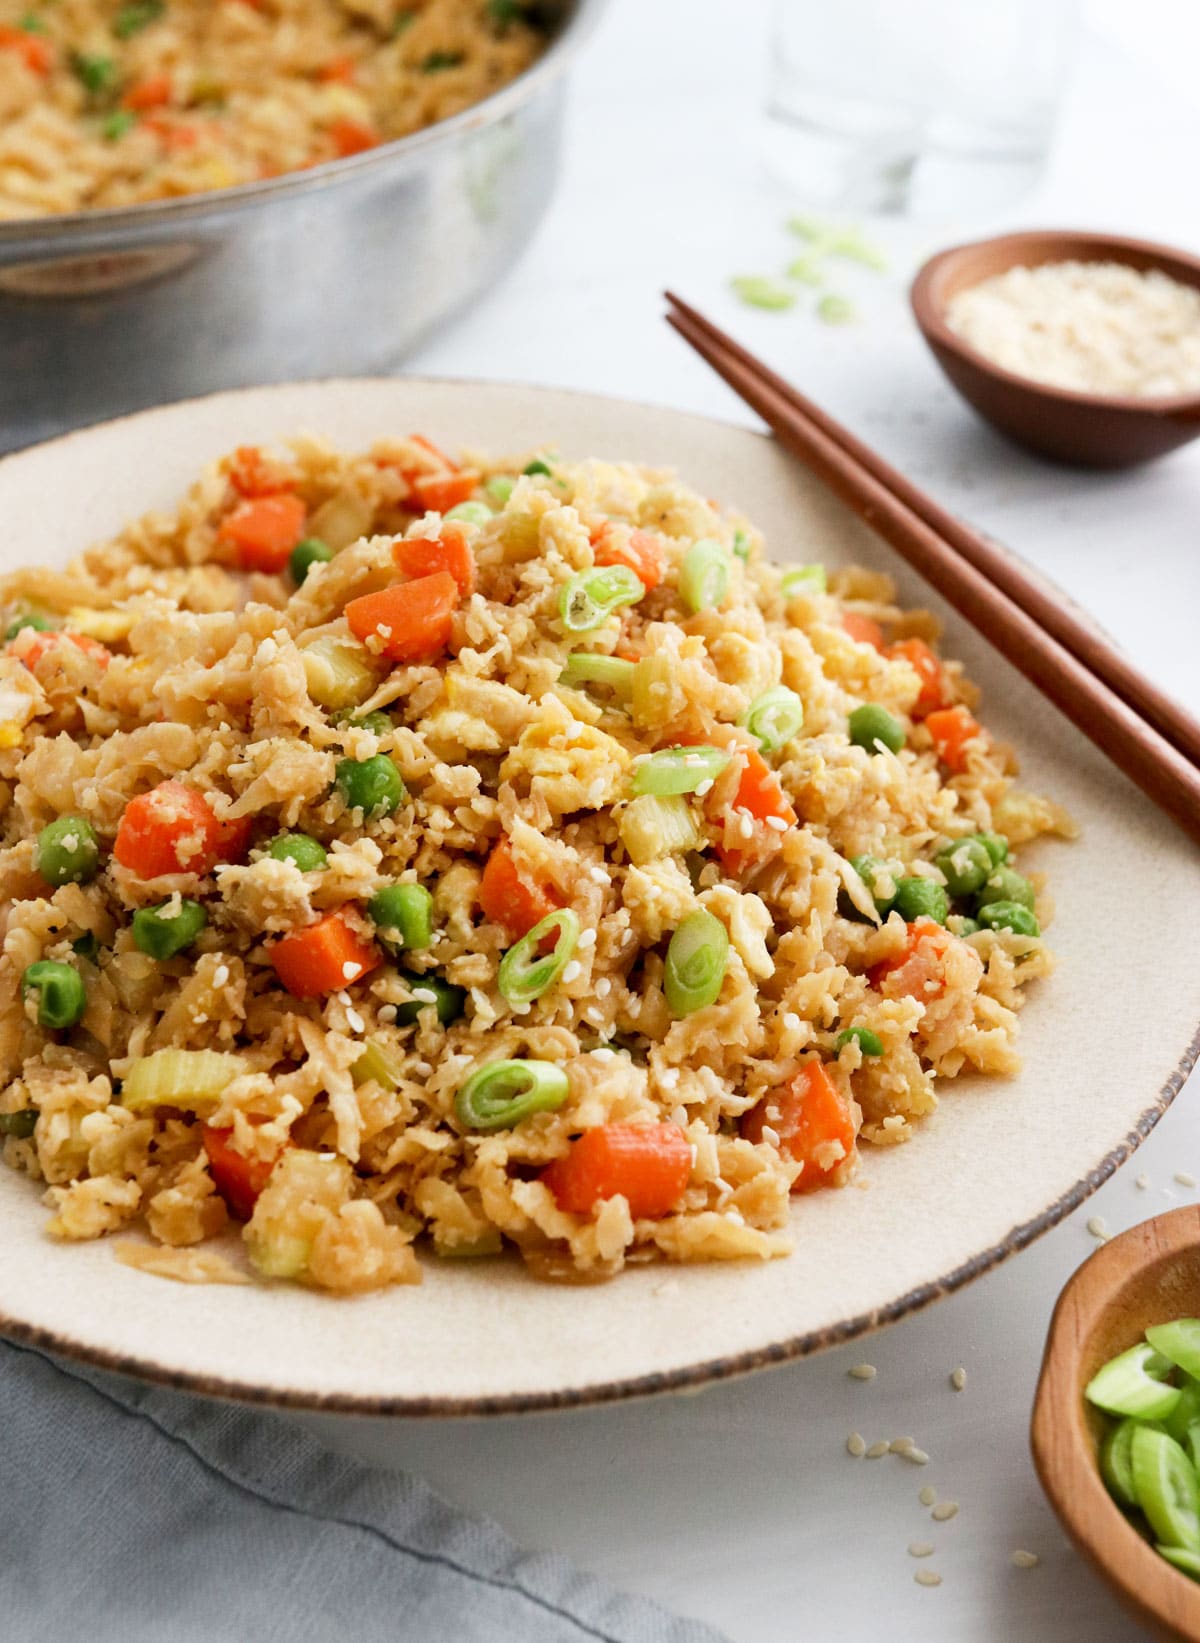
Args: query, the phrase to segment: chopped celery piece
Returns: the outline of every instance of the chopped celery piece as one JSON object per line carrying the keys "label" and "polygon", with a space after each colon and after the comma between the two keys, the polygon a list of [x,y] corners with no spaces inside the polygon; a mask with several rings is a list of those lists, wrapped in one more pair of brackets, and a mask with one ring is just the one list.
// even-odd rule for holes
{"label": "chopped celery piece", "polygon": [[168,1049],[135,1060],[123,1082],[121,1101],[124,1106],[135,1111],[161,1106],[173,1106],[190,1109],[215,1102],[232,1081],[248,1071],[245,1061],[237,1055],[207,1050],[195,1051]]}
{"label": "chopped celery piece", "polygon": [[618,829],[623,845],[635,865],[643,866],[666,855],[679,854],[701,847],[702,836],[685,798],[679,795],[663,796],[644,794],[632,800],[620,815]]}

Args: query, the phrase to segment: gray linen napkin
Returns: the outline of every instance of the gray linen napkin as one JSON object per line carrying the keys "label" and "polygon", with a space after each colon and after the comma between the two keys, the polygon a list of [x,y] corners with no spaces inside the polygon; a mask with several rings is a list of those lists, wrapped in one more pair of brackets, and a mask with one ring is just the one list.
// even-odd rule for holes
{"label": "gray linen napkin", "polygon": [[33,1350],[0,1340],[0,1636],[8,1643],[365,1643],[723,1643],[717,1633],[697,1622],[672,1616],[647,1601],[614,1591],[557,1556],[522,1551],[493,1523],[464,1516],[414,1477],[369,1469],[329,1452],[283,1417],[193,1397],[61,1363]]}

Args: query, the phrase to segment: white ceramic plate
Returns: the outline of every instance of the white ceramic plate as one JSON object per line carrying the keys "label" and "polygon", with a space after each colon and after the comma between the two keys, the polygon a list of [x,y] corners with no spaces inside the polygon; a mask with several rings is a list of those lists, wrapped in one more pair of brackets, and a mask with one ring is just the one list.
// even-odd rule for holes
{"label": "white ceramic plate", "polygon": [[[367,1412],[485,1412],[570,1404],[648,1392],[748,1370],[850,1338],[939,1297],[1025,1245],[1091,1192],[1148,1133],[1197,1056],[1200,972],[1192,957],[1200,902],[1200,856],[1115,771],[963,624],[949,618],[947,644],[984,687],[987,724],[1021,749],[1027,782],[1065,802],[1085,826],[1079,843],[1042,845],[1034,862],[1051,870],[1058,911],[1051,936],[1060,971],[1035,989],[1021,1020],[1025,1071],[1015,1082],[974,1078],[945,1088],[940,1109],[909,1146],[866,1155],[860,1185],[799,1200],[794,1211],[797,1253],[767,1266],[639,1267],[600,1287],[556,1288],[533,1282],[517,1263],[425,1263],[425,1283],[351,1301],[335,1300],[292,1287],[189,1287],[147,1276],[118,1264],[106,1242],[62,1247],[47,1239],[37,1189],[11,1171],[0,1172],[0,1330],[70,1354],[199,1390],[283,1404]],[[906,603],[939,602],[766,437],[665,409],[553,391],[491,384],[372,380],[287,386],[212,396],[84,431],[0,461],[0,565],[61,561],[151,506],[169,508],[205,461],[242,442],[269,442],[304,428],[351,447],[421,428],[446,447],[468,442],[502,452],[548,443],[573,456],[598,455],[675,465],[687,483],[748,511],[780,559],[870,562],[897,573]]]}

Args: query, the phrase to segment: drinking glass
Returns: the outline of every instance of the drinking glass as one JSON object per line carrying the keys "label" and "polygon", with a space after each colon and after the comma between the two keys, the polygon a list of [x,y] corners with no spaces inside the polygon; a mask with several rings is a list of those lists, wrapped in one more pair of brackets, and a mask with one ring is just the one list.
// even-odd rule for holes
{"label": "drinking glass", "polygon": [[907,211],[927,217],[997,207],[1027,191],[1043,167],[1078,26],[1076,0],[775,0],[765,143],[767,162],[791,187],[820,202],[862,210]]}

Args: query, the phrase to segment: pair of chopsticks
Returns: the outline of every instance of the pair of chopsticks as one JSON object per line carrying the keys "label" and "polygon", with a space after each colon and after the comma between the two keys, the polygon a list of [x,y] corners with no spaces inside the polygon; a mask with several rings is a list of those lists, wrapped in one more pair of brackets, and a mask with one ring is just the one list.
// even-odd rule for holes
{"label": "pair of chopsticks", "polygon": [[686,303],[668,291],[668,321],[771,428],[781,443],[884,539],[1159,807],[1200,843],[1200,725],[1014,560],[941,506],[806,397]]}

